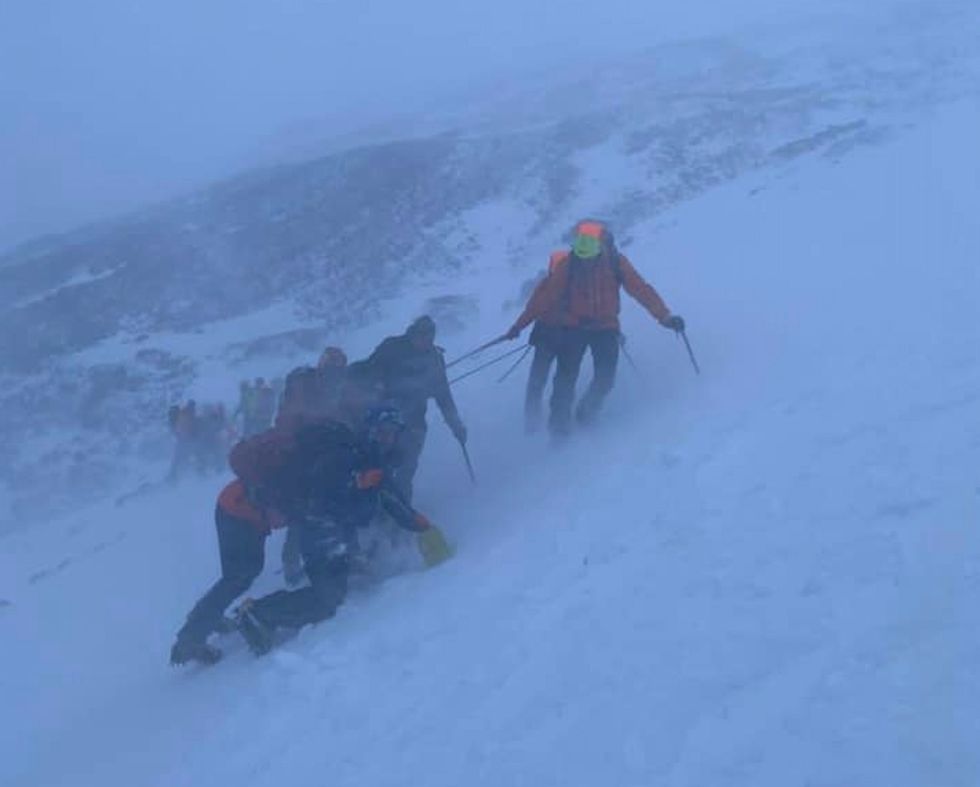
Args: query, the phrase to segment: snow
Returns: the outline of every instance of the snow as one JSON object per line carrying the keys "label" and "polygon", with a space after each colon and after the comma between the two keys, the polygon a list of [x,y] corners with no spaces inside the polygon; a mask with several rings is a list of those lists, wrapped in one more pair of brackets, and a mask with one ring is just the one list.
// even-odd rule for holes
{"label": "snow", "polygon": [[125,263],[116,266],[97,273],[90,271],[76,272],[56,287],[49,288],[28,298],[22,299],[14,304],[12,308],[24,308],[54,296],[69,288],[76,287],[96,282],[114,275]]}
{"label": "snow", "polygon": [[[436,570],[410,572],[352,596],[336,619],[307,630],[262,661],[229,640],[227,660],[214,669],[171,670],[165,662],[174,631],[218,569],[211,514],[219,479],[197,481],[3,538],[0,556],[0,615],[5,669],[0,674],[0,783],[7,785],[406,785],[634,785],[784,787],[811,785],[967,786],[979,784],[980,544],[978,529],[980,426],[980,228],[973,209],[980,201],[979,106],[966,102],[946,107],[877,147],[863,147],[838,163],[818,157],[731,182],[634,231],[630,255],[687,323],[704,375],[695,377],[680,343],[627,301],[624,325],[639,371],[624,364],[601,431],[582,435],[558,453],[520,435],[521,374],[498,386],[486,375],[459,384],[459,404],[470,426],[480,486],[469,489],[457,452],[441,425],[434,423],[418,489],[419,504],[456,541],[458,557]],[[481,294],[479,328],[453,339],[452,356],[509,324],[499,305],[517,289],[510,268],[480,265],[458,287]],[[253,593],[276,587],[277,545],[269,544],[266,574]],[[499,241],[502,210],[487,206],[485,233]],[[479,215],[467,234],[481,240]]]}

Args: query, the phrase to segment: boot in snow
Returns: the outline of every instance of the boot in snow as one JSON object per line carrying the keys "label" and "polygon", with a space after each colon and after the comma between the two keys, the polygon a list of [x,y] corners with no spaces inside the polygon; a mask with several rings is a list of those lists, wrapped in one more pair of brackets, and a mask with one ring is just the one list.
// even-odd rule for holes
{"label": "boot in snow", "polygon": [[179,666],[192,662],[196,662],[206,665],[216,664],[222,657],[222,651],[204,641],[197,642],[178,639],[173,646],[170,655],[170,662],[172,666]]}
{"label": "boot in snow", "polygon": [[237,616],[238,629],[254,655],[259,656],[265,655],[273,648],[273,630],[262,621],[253,611],[254,603],[253,599],[246,599],[238,609]]}

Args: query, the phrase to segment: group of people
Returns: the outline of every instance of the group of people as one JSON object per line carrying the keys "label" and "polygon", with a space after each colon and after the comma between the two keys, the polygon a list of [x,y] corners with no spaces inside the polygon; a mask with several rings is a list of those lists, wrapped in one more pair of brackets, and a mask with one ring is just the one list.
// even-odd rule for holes
{"label": "group of people", "polygon": [[[466,430],[450,391],[442,350],[435,345],[436,325],[426,315],[414,321],[402,335],[386,338],[368,358],[350,364],[342,349],[328,346],[314,366],[300,366],[287,375],[273,425],[244,438],[231,450],[228,461],[236,478],[219,493],[215,516],[222,575],[192,609],[171,651],[171,663],[216,662],[221,653],[207,638],[228,625],[224,611],[252,585],[264,566],[266,539],[276,529],[287,528],[283,551],[283,571],[288,587],[240,606],[233,624],[257,654],[272,646],[277,628],[295,628],[330,617],[344,599],[352,566],[360,556],[359,532],[376,521],[379,512],[400,528],[417,534],[420,552],[430,566],[448,558],[449,547],[439,530],[412,507],[413,482],[426,436],[428,400],[434,399],[456,438],[465,443]],[[305,578],[307,585],[295,588]]]}
{"label": "group of people", "polygon": [[275,387],[260,377],[253,382],[243,381],[240,385],[239,404],[230,417],[223,403],[206,404],[201,407],[193,400],[169,406],[168,424],[175,442],[168,478],[172,483],[178,481],[190,471],[203,475],[224,470],[229,449],[240,438],[258,434],[271,426],[276,415],[278,394]]}
{"label": "group of people", "polygon": [[241,436],[250,437],[270,427],[276,414],[278,394],[276,384],[270,385],[264,378],[258,377],[253,382],[241,381],[239,388],[239,403],[233,414],[233,421],[240,425]]}
{"label": "group of people", "polygon": [[[416,319],[403,334],[385,339],[368,358],[350,363],[341,348],[327,347],[315,366],[301,366],[287,375],[274,423],[247,434],[231,451],[228,461],[236,477],[218,495],[215,515],[222,576],[194,606],[178,634],[170,655],[172,664],[216,662],[222,654],[209,640],[210,635],[230,628],[239,631],[256,655],[272,648],[278,629],[293,629],[330,618],[345,598],[350,573],[359,553],[359,531],[372,525],[381,513],[404,530],[415,532],[425,562],[432,566],[450,557],[452,551],[438,528],[412,506],[413,482],[426,438],[428,401],[434,399],[454,437],[465,447],[468,435],[451,391],[442,350],[435,345],[436,325],[429,316]],[[666,328],[682,332],[684,323],[617,249],[612,234],[604,223],[586,219],[576,225],[571,248],[552,255],[547,275],[540,281],[521,315],[499,341],[514,340],[533,323],[530,344],[535,351],[525,397],[526,424],[533,432],[541,423],[541,400],[553,363],[556,367],[550,404],[549,429],[557,440],[567,436],[574,424],[593,424],[614,382],[621,340],[618,318],[621,288],[637,300]],[[288,528],[283,555],[287,588],[240,604],[234,618],[225,618],[226,609],[249,588],[264,566],[266,538],[277,528]],[[594,373],[591,383],[574,408],[576,383],[586,350],[592,353]]]}
{"label": "group of people", "polygon": [[237,433],[228,417],[223,404],[208,404],[199,409],[195,400],[190,400],[185,403],[172,405],[168,412],[168,423],[175,442],[175,446],[168,477],[171,482],[177,481],[191,468],[199,474],[218,472],[224,469],[228,450],[235,441]]}

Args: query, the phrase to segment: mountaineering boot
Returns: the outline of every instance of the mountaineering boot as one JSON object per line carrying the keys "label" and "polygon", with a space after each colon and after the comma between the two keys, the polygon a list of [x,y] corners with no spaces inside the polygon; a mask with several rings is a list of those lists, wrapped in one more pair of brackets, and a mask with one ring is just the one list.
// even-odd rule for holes
{"label": "mountaineering boot", "polygon": [[170,658],[171,666],[179,666],[192,662],[196,662],[206,665],[213,665],[222,659],[222,651],[204,641],[183,640],[179,638],[172,647]]}
{"label": "mountaineering boot", "polygon": [[266,655],[273,647],[273,631],[254,612],[254,600],[247,598],[237,610],[237,618],[238,628],[253,654],[257,656]]}

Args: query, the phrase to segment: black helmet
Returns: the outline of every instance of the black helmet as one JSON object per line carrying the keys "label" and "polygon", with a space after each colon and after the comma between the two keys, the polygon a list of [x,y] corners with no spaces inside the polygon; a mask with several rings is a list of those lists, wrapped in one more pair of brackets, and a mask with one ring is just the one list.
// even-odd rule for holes
{"label": "black helmet", "polygon": [[426,336],[424,337],[434,338],[436,333],[436,327],[435,323],[431,317],[427,315],[423,315],[412,322],[406,330],[406,336],[411,337],[420,336],[418,337]]}

